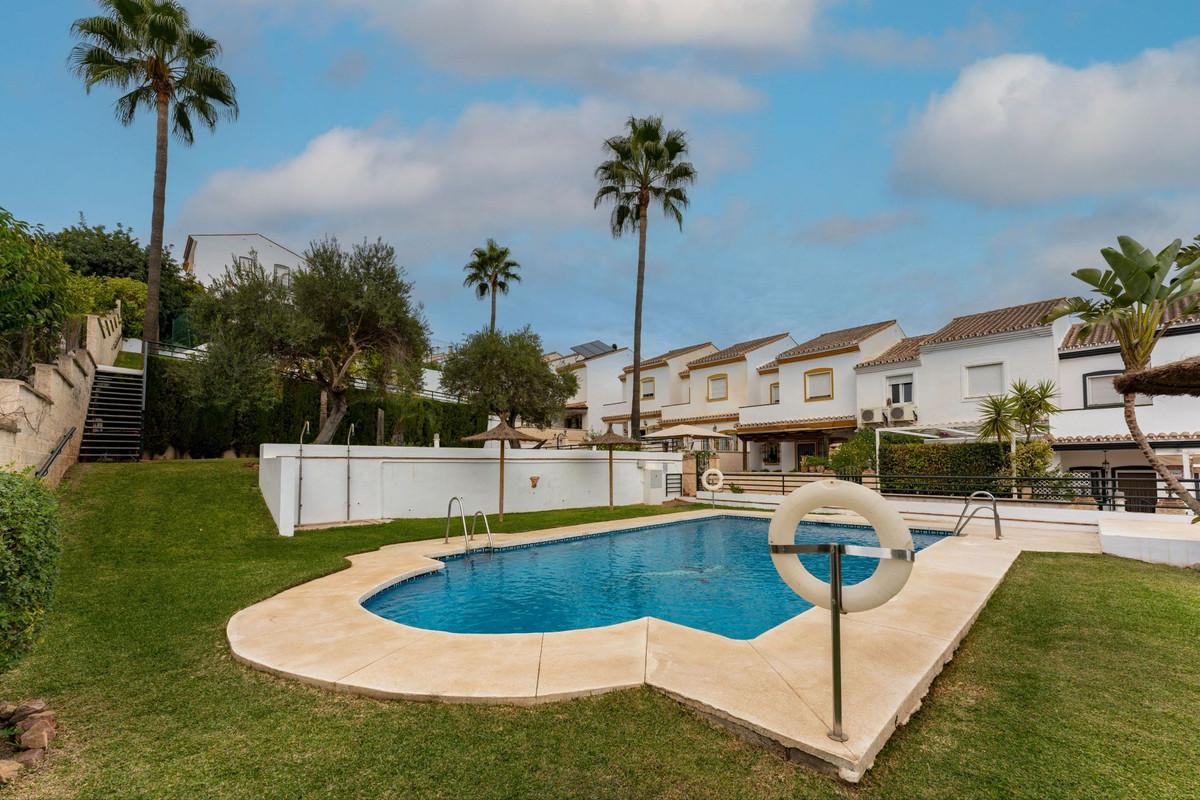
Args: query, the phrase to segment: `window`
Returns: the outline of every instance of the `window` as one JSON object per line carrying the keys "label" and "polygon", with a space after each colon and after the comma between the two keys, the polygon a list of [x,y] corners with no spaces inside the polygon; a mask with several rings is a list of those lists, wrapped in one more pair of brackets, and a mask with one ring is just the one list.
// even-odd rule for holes
{"label": "window", "polygon": [[778,404],[780,401],[780,382],[775,382],[769,385],[769,404]]}
{"label": "window", "polygon": [[728,377],[724,374],[709,376],[707,384],[708,390],[707,401],[719,401],[728,399]]}
{"label": "window", "polygon": [[965,385],[964,398],[974,398],[1003,394],[1005,387],[1003,362],[968,366],[965,369]]}
{"label": "window", "polygon": [[808,370],[804,375],[805,401],[829,400],[834,397],[833,374],[832,369],[826,368]]}
{"label": "window", "polygon": [[274,278],[285,286],[290,286],[291,276],[291,268],[282,264],[274,264]]}
{"label": "window", "polygon": [[[1121,374],[1121,370],[1111,370],[1102,372],[1092,373],[1083,375],[1084,383],[1084,408],[1097,408],[1119,406],[1123,405],[1123,396],[1116,390],[1112,380],[1115,375]],[[1137,405],[1146,405],[1152,403],[1152,399],[1148,396],[1138,395],[1135,401]]]}
{"label": "window", "polygon": [[780,444],[777,442],[765,442],[762,447],[762,459],[764,464],[773,465],[778,465],[780,462]]}
{"label": "window", "polygon": [[249,268],[253,266],[255,259],[251,256],[238,256],[237,259],[238,266],[245,268]]}
{"label": "window", "polygon": [[646,378],[641,380],[641,399],[653,399],[655,396],[655,378]]}
{"label": "window", "polygon": [[565,417],[564,422],[564,428],[568,429],[581,430],[583,426],[583,415],[570,415]]}
{"label": "window", "polygon": [[902,374],[886,377],[887,389],[887,397],[892,404],[911,403],[913,400],[913,378],[912,374]]}

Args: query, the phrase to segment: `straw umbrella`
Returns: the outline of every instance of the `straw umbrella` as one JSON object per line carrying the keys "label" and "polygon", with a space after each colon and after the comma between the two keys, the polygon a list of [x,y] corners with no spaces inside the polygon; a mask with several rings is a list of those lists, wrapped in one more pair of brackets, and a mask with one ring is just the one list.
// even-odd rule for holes
{"label": "straw umbrella", "polygon": [[608,447],[608,475],[609,505],[611,511],[614,507],[613,452],[616,445],[639,445],[640,441],[614,432],[610,423],[606,433],[589,440],[585,444]]}
{"label": "straw umbrella", "polygon": [[505,446],[506,442],[515,441],[540,442],[536,437],[520,432],[501,419],[498,425],[482,433],[463,438],[463,441],[498,441],[500,445],[499,474],[499,510],[498,515],[499,521],[504,522],[504,480]]}
{"label": "straw umbrella", "polygon": [[1148,395],[1156,395],[1179,396],[1188,395],[1200,397],[1200,357],[1195,357],[1154,367],[1125,373],[1116,377],[1113,382],[1120,393],[1136,393]]}

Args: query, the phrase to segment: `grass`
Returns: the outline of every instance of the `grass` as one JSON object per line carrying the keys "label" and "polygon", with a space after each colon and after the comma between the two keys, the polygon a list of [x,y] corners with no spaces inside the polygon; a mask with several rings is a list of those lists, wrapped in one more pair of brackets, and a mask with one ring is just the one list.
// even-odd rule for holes
{"label": "grass", "polygon": [[142,365],[142,355],[140,352],[120,351],[117,356],[113,366],[121,368],[137,369],[141,369]]}
{"label": "grass", "polygon": [[[41,643],[16,669],[0,677],[0,699],[45,696],[60,712],[59,748],[48,767],[0,793],[0,798],[220,798],[382,797],[799,798],[1200,797],[1200,577],[1192,572],[1097,556],[1022,555],[910,725],[898,731],[862,784],[853,788],[776,757],[715,728],[653,690],[643,689],[530,708],[385,702],[334,693],[275,678],[232,662],[222,633],[226,621],[236,610],[296,583],[345,566],[341,556],[396,541],[441,535],[442,521],[411,521],[277,537],[256,490],[255,473],[246,462],[216,461],[77,466],[64,493],[66,547],[57,602]],[[510,515],[500,530],[511,531],[611,518],[608,509]],[[651,513],[642,509],[619,509],[616,516]]]}

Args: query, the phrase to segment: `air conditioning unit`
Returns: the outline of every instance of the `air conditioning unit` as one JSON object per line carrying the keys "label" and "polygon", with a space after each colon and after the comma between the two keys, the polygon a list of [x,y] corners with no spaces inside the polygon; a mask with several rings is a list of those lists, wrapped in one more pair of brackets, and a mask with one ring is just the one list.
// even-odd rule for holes
{"label": "air conditioning unit", "polygon": [[882,423],[887,420],[886,409],[882,408],[862,408],[859,413],[859,419],[861,423],[866,424]]}
{"label": "air conditioning unit", "polygon": [[908,422],[913,422],[918,419],[917,408],[914,404],[909,403],[892,405],[887,410],[889,423]]}

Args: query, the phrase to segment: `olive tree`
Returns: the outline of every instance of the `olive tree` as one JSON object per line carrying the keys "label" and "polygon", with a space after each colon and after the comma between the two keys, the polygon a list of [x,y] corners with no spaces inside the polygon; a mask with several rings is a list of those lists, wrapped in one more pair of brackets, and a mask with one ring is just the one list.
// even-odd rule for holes
{"label": "olive tree", "polygon": [[446,358],[442,370],[442,387],[449,393],[459,396],[479,409],[516,426],[518,418],[523,424],[542,427],[550,425],[577,389],[578,383],[573,374],[555,372],[544,359],[541,339],[527,327],[515,332],[507,333],[485,330],[472,335]]}
{"label": "olive tree", "polygon": [[412,288],[396,260],[394,248],[380,240],[358,244],[347,250],[331,237],[311,244],[304,256],[306,267],[294,273],[289,284],[268,275],[255,258],[227,268],[223,276],[215,281],[202,308],[201,324],[213,338],[239,342],[242,347],[266,355],[280,372],[318,384],[328,396],[328,414],[314,441],[329,444],[348,408],[348,391],[357,383],[367,382],[399,392],[412,392],[420,385],[421,368],[428,352],[428,332],[419,306],[412,299]]}

